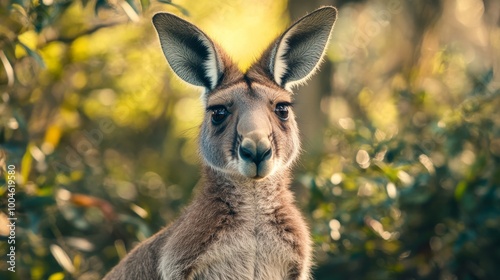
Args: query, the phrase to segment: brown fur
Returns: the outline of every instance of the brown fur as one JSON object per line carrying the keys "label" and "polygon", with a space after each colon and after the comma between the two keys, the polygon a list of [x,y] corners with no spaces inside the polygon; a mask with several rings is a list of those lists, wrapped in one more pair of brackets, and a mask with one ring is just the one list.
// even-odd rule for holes
{"label": "brown fur", "polygon": [[[191,83],[206,87],[204,101],[207,108],[200,132],[200,155],[203,160],[202,187],[200,192],[175,223],[151,237],[129,253],[104,279],[259,279],[263,280],[286,279],[310,279],[311,255],[311,242],[306,224],[294,203],[293,195],[289,189],[290,179],[290,168],[300,151],[299,134],[293,111],[289,105],[292,100],[289,84],[299,82],[315,70],[322,55],[336,16],[336,9],[327,6],[306,17],[293,26],[268,49],[261,59],[246,73],[241,73],[227,57],[219,47],[194,26],[172,15],[162,14],[154,19],[166,57],[174,71],[182,78]],[[314,45],[312,54],[303,56],[308,59],[295,73],[288,63],[302,59],[300,52],[308,51],[307,45],[293,45],[297,40]],[[214,123],[212,116],[222,107],[229,112],[221,123]],[[183,61],[184,56],[201,65],[198,69]],[[282,118],[277,110],[286,107],[289,118]],[[184,41],[194,42],[194,47],[182,45]],[[298,48],[300,55],[295,54],[287,48]],[[318,42],[323,44],[322,49],[315,46]],[[274,61],[272,57],[280,57],[281,61]],[[323,27],[323,33],[314,33]],[[313,34],[304,37],[304,32]],[[296,80],[287,80],[288,76]],[[312,62],[309,57],[316,57]]]}

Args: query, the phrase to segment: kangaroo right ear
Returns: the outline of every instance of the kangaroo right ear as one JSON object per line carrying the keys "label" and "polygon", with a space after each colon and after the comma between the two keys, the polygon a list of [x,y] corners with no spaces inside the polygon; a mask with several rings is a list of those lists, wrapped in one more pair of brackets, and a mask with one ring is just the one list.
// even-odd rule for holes
{"label": "kangaroo right ear", "polygon": [[210,38],[199,29],[192,24],[172,14],[166,13],[158,13],[153,16],[153,23],[158,33],[163,52],[170,66],[177,75],[183,80],[192,85],[205,87],[208,91],[212,90],[217,86],[224,71],[224,64],[221,57],[221,53]]}
{"label": "kangaroo right ear", "polygon": [[332,30],[337,17],[337,12],[336,8],[327,6],[319,9],[300,19],[295,23],[278,38],[275,42],[263,55],[261,61],[258,62],[259,66],[263,68],[279,86],[289,90],[293,86],[300,84],[307,80],[317,69],[325,52],[329,39]]}

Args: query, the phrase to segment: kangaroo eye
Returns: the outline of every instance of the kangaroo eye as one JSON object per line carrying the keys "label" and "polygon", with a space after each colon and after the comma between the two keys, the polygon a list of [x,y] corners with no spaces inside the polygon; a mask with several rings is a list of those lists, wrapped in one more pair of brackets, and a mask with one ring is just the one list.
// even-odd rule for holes
{"label": "kangaroo eye", "polygon": [[277,116],[282,120],[284,121],[288,119],[289,117],[289,110],[290,104],[284,103],[278,103],[274,111]]}
{"label": "kangaroo eye", "polygon": [[211,109],[212,113],[211,118],[213,124],[216,125],[220,124],[226,119],[229,114],[229,113],[225,107],[221,106],[218,106]]}

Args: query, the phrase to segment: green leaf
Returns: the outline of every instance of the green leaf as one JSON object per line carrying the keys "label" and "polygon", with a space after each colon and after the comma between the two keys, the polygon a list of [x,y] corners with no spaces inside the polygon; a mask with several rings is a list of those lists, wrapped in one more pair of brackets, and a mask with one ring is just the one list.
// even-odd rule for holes
{"label": "green leaf", "polygon": [[460,200],[462,197],[464,193],[467,188],[467,182],[465,181],[461,181],[457,186],[455,190],[454,195],[456,200]]}
{"label": "green leaf", "polygon": [[140,0],[141,5],[142,9],[143,12],[147,10],[149,7],[151,3],[150,0]]}
{"label": "green leaf", "polygon": [[472,94],[483,94],[483,95],[490,92],[487,88],[488,88],[489,83],[490,84],[494,77],[494,73],[493,68],[492,68],[487,71],[482,76],[474,77],[473,78],[475,85]]}
{"label": "green leaf", "polygon": [[20,45],[26,52],[30,57],[34,58],[37,63],[43,68],[46,68],[46,66],[42,58],[39,53],[34,50],[33,50],[21,42],[18,42]]}
{"label": "green leaf", "polygon": [[493,68],[489,68],[491,69],[485,73],[482,78],[481,81],[484,85],[486,85],[490,83],[492,81],[494,74]]}

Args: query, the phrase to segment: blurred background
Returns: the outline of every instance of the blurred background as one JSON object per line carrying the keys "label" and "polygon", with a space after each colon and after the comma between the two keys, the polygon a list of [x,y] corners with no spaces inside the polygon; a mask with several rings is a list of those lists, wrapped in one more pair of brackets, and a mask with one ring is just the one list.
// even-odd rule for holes
{"label": "blurred background", "polygon": [[[191,198],[200,176],[196,137],[203,110],[199,101],[199,91],[179,82],[169,70],[150,19],[158,11],[171,11],[194,23],[226,49],[242,69],[246,69],[290,22],[323,5],[335,5],[340,11],[327,56],[318,74],[306,85],[296,91],[296,106],[304,147],[292,187],[311,227],[315,252],[314,279],[498,279],[500,264],[500,2],[495,0],[372,0],[305,1],[293,0],[223,1],[117,0],[0,0],[0,260],[0,279],[99,279],[138,243],[174,220]],[[8,171],[15,165],[16,273],[8,272]]]}

